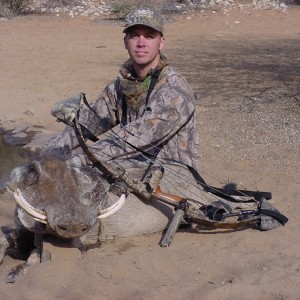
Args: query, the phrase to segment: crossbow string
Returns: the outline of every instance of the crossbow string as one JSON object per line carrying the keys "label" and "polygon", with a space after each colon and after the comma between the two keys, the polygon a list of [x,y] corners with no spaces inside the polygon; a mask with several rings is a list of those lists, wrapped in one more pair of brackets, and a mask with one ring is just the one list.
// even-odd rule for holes
{"label": "crossbow string", "polygon": [[[109,138],[117,143],[122,142],[126,143],[133,151],[138,151],[140,155],[153,164],[158,165],[162,167],[170,173],[176,177],[180,176],[181,180],[198,189],[201,187],[211,191],[213,196],[217,199],[220,198],[216,195],[223,196],[224,198],[228,198],[232,201],[237,202],[241,202],[245,203],[244,201],[231,197],[221,189],[217,189],[209,185],[204,181],[200,175],[200,179],[194,178],[196,182],[190,182],[185,174],[176,172],[170,168],[168,168],[168,164],[176,163],[186,168],[192,168],[173,158],[167,158],[161,159],[152,155],[148,153],[142,149],[132,144],[123,138],[112,128],[110,131],[112,134],[106,132],[102,133],[102,135]],[[96,117],[100,119],[99,115],[97,113],[94,108],[90,106],[86,99],[85,94],[82,93],[82,98],[83,102],[93,113]],[[165,152],[164,148],[153,144],[143,140],[141,136],[137,137],[143,142],[158,151]],[[173,187],[175,190],[179,191],[177,187],[178,183],[177,181],[176,184],[172,183],[172,178],[165,173],[164,177]],[[222,181],[211,176],[209,177],[224,185]],[[239,190],[239,195],[249,197],[249,195],[244,193]],[[134,137],[133,133],[126,131],[126,126],[121,128]],[[99,139],[90,132],[93,137],[94,142]],[[105,170],[102,172],[108,174],[108,170]],[[180,114],[177,121],[178,123],[180,119]],[[176,126],[176,122],[173,127],[170,131]],[[196,199],[199,196],[195,194]],[[79,117],[80,108],[78,114]],[[205,175],[207,174],[202,171]],[[192,191],[188,191],[192,193]]]}

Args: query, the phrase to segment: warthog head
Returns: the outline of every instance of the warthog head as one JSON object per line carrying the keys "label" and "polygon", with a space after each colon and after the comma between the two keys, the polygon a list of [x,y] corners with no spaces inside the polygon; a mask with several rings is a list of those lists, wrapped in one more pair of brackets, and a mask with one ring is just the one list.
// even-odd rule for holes
{"label": "warthog head", "polygon": [[107,206],[107,195],[108,185],[98,170],[88,167],[73,168],[68,161],[62,161],[52,158],[46,158],[39,161],[34,161],[25,166],[18,167],[13,170],[11,174],[11,180],[9,186],[14,192],[15,198],[18,204],[16,211],[16,217],[26,228],[34,232],[47,232],[55,234],[64,238],[71,238],[80,237],[86,234],[95,224],[98,218],[103,212],[103,208]]}

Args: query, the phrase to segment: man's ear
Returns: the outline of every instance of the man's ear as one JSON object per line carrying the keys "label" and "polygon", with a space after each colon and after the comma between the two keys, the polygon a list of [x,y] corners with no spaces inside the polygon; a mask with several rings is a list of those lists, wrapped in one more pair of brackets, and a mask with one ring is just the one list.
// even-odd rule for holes
{"label": "man's ear", "polygon": [[126,50],[128,50],[127,43],[127,36],[125,35],[123,40],[124,42],[124,46]]}
{"label": "man's ear", "polygon": [[165,46],[165,38],[162,36],[160,40],[160,45],[159,49],[162,50]]}

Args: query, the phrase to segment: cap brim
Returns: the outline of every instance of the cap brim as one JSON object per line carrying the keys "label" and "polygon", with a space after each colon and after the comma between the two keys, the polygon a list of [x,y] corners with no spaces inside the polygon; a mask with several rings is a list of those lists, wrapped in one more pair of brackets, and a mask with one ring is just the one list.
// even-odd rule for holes
{"label": "cap brim", "polygon": [[163,35],[163,32],[154,27],[147,24],[141,23],[137,23],[130,25],[124,28],[126,29],[123,30],[123,34],[124,33],[128,32],[128,30],[136,26],[143,26],[151,28],[160,33]]}

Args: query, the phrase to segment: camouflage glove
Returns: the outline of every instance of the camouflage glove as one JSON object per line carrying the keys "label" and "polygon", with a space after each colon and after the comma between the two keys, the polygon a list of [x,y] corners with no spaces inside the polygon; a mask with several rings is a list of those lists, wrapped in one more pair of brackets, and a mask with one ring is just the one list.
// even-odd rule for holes
{"label": "camouflage glove", "polygon": [[57,102],[51,111],[51,115],[52,115],[57,118],[57,122],[62,122],[69,126],[73,126],[73,122],[75,118],[77,115],[77,113],[82,106],[83,102],[84,95],[85,94],[81,93],[80,94],[67,99],[61,100]]}

